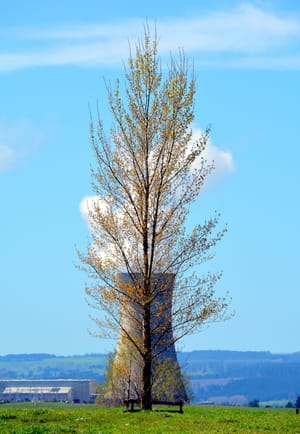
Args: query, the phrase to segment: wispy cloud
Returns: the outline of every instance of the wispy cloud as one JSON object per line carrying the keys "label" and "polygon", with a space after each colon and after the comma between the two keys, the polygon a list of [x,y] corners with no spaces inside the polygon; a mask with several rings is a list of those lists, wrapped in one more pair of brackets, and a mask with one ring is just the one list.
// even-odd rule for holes
{"label": "wispy cloud", "polygon": [[187,21],[185,20],[180,20],[170,23],[162,24],[162,30],[163,34],[168,35],[168,46],[173,40],[173,45],[177,44],[178,36],[174,38],[174,35],[180,35],[183,46],[190,51],[210,52],[219,53],[243,53],[245,54],[262,53],[272,49],[278,50],[286,48],[294,43],[299,42],[300,32],[300,17],[296,18],[281,16],[275,14],[253,6],[250,4],[241,4],[230,11],[216,11],[201,17],[196,17]]}
{"label": "wispy cloud", "polygon": [[0,171],[3,171],[11,167],[11,166],[15,161],[17,158],[17,154],[14,148],[11,147],[5,144],[0,144]]}
{"label": "wispy cloud", "polygon": [[[300,69],[300,16],[288,16],[257,7],[245,2],[230,10],[215,11],[199,16],[158,20],[156,24],[160,41],[160,48],[162,52],[168,52],[182,46],[188,54],[205,66],[216,67],[247,67],[279,69],[278,68]],[[18,38],[22,43],[23,49],[19,51],[8,50],[0,53],[0,72],[43,66],[59,65],[106,66],[114,65],[127,58],[128,46],[128,41],[134,42],[142,32],[144,19],[129,19],[123,22],[107,23],[88,23],[84,25],[73,27],[68,26],[43,29],[17,29],[11,38]],[[150,27],[155,24],[149,21]]]}
{"label": "wispy cloud", "polygon": [[41,134],[39,130],[34,127],[28,120],[21,120],[9,125],[3,121],[0,120],[0,172],[6,171],[12,168],[26,158],[29,153],[33,150],[41,138]]}
{"label": "wispy cloud", "polygon": [[[205,150],[201,156],[204,157],[209,165],[213,165],[214,169],[205,183],[210,182],[211,178],[215,178],[220,175],[232,172],[235,170],[235,166],[233,156],[229,149],[223,149],[213,144],[211,139],[209,137]],[[192,143],[201,137],[203,133],[200,128],[194,127],[191,142]],[[197,165],[197,159],[196,161],[196,167]],[[200,158],[199,164],[201,160]]]}

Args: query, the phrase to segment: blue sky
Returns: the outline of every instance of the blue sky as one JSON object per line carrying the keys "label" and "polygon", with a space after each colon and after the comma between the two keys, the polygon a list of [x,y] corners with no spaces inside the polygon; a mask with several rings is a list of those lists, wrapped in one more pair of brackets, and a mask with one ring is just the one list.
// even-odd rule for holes
{"label": "blue sky", "polygon": [[40,352],[60,354],[76,354],[111,351],[113,343],[90,337],[88,330],[94,330],[84,298],[84,284],[86,277],[75,268],[76,258],[75,246],[83,248],[88,240],[88,228],[79,205],[91,193],[90,166],[93,160],[89,144],[89,104],[94,112],[97,100],[107,127],[112,123],[107,110],[104,79],[121,78],[128,53],[128,40],[132,43],[142,34],[145,21],[156,24],[162,58],[167,61],[170,50],[175,54],[178,47],[184,47],[187,56],[194,61],[197,83],[194,132],[212,125],[208,156],[216,161],[216,171],[192,210],[189,223],[196,223],[218,211],[230,230],[218,247],[212,268],[223,269],[224,275],[217,289],[220,294],[229,291],[236,317],[225,323],[215,324],[182,342],[181,349],[269,350],[273,352],[300,352],[297,334],[300,308],[299,277],[300,214],[299,193],[300,125],[299,121],[300,73],[300,7],[297,2],[276,0],[242,2],[230,0],[205,2],[200,0],[153,2],[121,1],[102,2],[90,0],[83,2],[53,0],[49,2],[0,0],[0,191],[1,203],[0,224],[1,354]]}

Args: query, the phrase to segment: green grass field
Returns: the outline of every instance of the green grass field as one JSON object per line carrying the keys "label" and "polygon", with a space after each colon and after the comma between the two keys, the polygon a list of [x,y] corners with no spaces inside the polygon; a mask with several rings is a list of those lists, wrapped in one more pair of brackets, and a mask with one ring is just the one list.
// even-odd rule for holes
{"label": "green grass field", "polygon": [[5,404],[0,406],[0,433],[46,434],[67,433],[133,433],[137,434],[144,433],[268,433],[300,433],[300,415],[295,415],[295,409],[266,409],[202,406],[188,406],[184,408],[184,415],[167,408],[162,409],[156,408],[151,412],[138,411],[131,413],[125,413],[122,408],[112,409],[98,408],[92,405],[29,403],[27,404]]}

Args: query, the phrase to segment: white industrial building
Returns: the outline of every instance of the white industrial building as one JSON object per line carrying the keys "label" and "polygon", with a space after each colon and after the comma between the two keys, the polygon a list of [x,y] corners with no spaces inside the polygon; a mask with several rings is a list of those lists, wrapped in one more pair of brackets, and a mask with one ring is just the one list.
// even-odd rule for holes
{"label": "white industrial building", "polygon": [[81,402],[89,403],[96,392],[96,380],[62,379],[54,379],[52,380],[0,380],[0,400],[7,401],[32,401],[36,400],[43,401],[58,401]]}

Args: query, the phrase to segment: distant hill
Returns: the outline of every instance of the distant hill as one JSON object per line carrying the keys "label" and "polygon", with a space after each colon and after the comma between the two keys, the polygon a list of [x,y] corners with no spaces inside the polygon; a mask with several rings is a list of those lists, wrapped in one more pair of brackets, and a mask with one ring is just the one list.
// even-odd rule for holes
{"label": "distant hill", "polygon": [[195,351],[188,353],[179,353],[178,357],[182,367],[190,375],[191,387],[195,402],[210,401],[217,403],[226,403],[243,405],[254,399],[262,401],[285,400],[295,401],[300,394],[300,353],[286,354],[274,354],[267,352],[207,351]]}
{"label": "distant hill", "polygon": [[98,382],[104,381],[104,371],[107,361],[107,355],[101,354],[92,354],[69,356],[57,356],[50,354],[11,354],[4,356],[0,356],[0,379],[50,379],[61,378],[84,379],[94,379]]}
{"label": "distant hill", "polygon": [[[190,387],[194,402],[210,401],[220,403],[243,405],[254,399],[262,401],[285,400],[295,401],[300,394],[300,352],[291,354],[274,354],[267,352],[208,351],[178,352],[178,358],[183,370],[190,379]],[[107,355],[101,354],[92,354],[69,356],[57,356],[50,354],[13,354],[0,357],[0,379],[36,379],[40,378],[47,379],[53,378],[94,379],[98,382],[103,381],[105,368],[107,361]]]}

